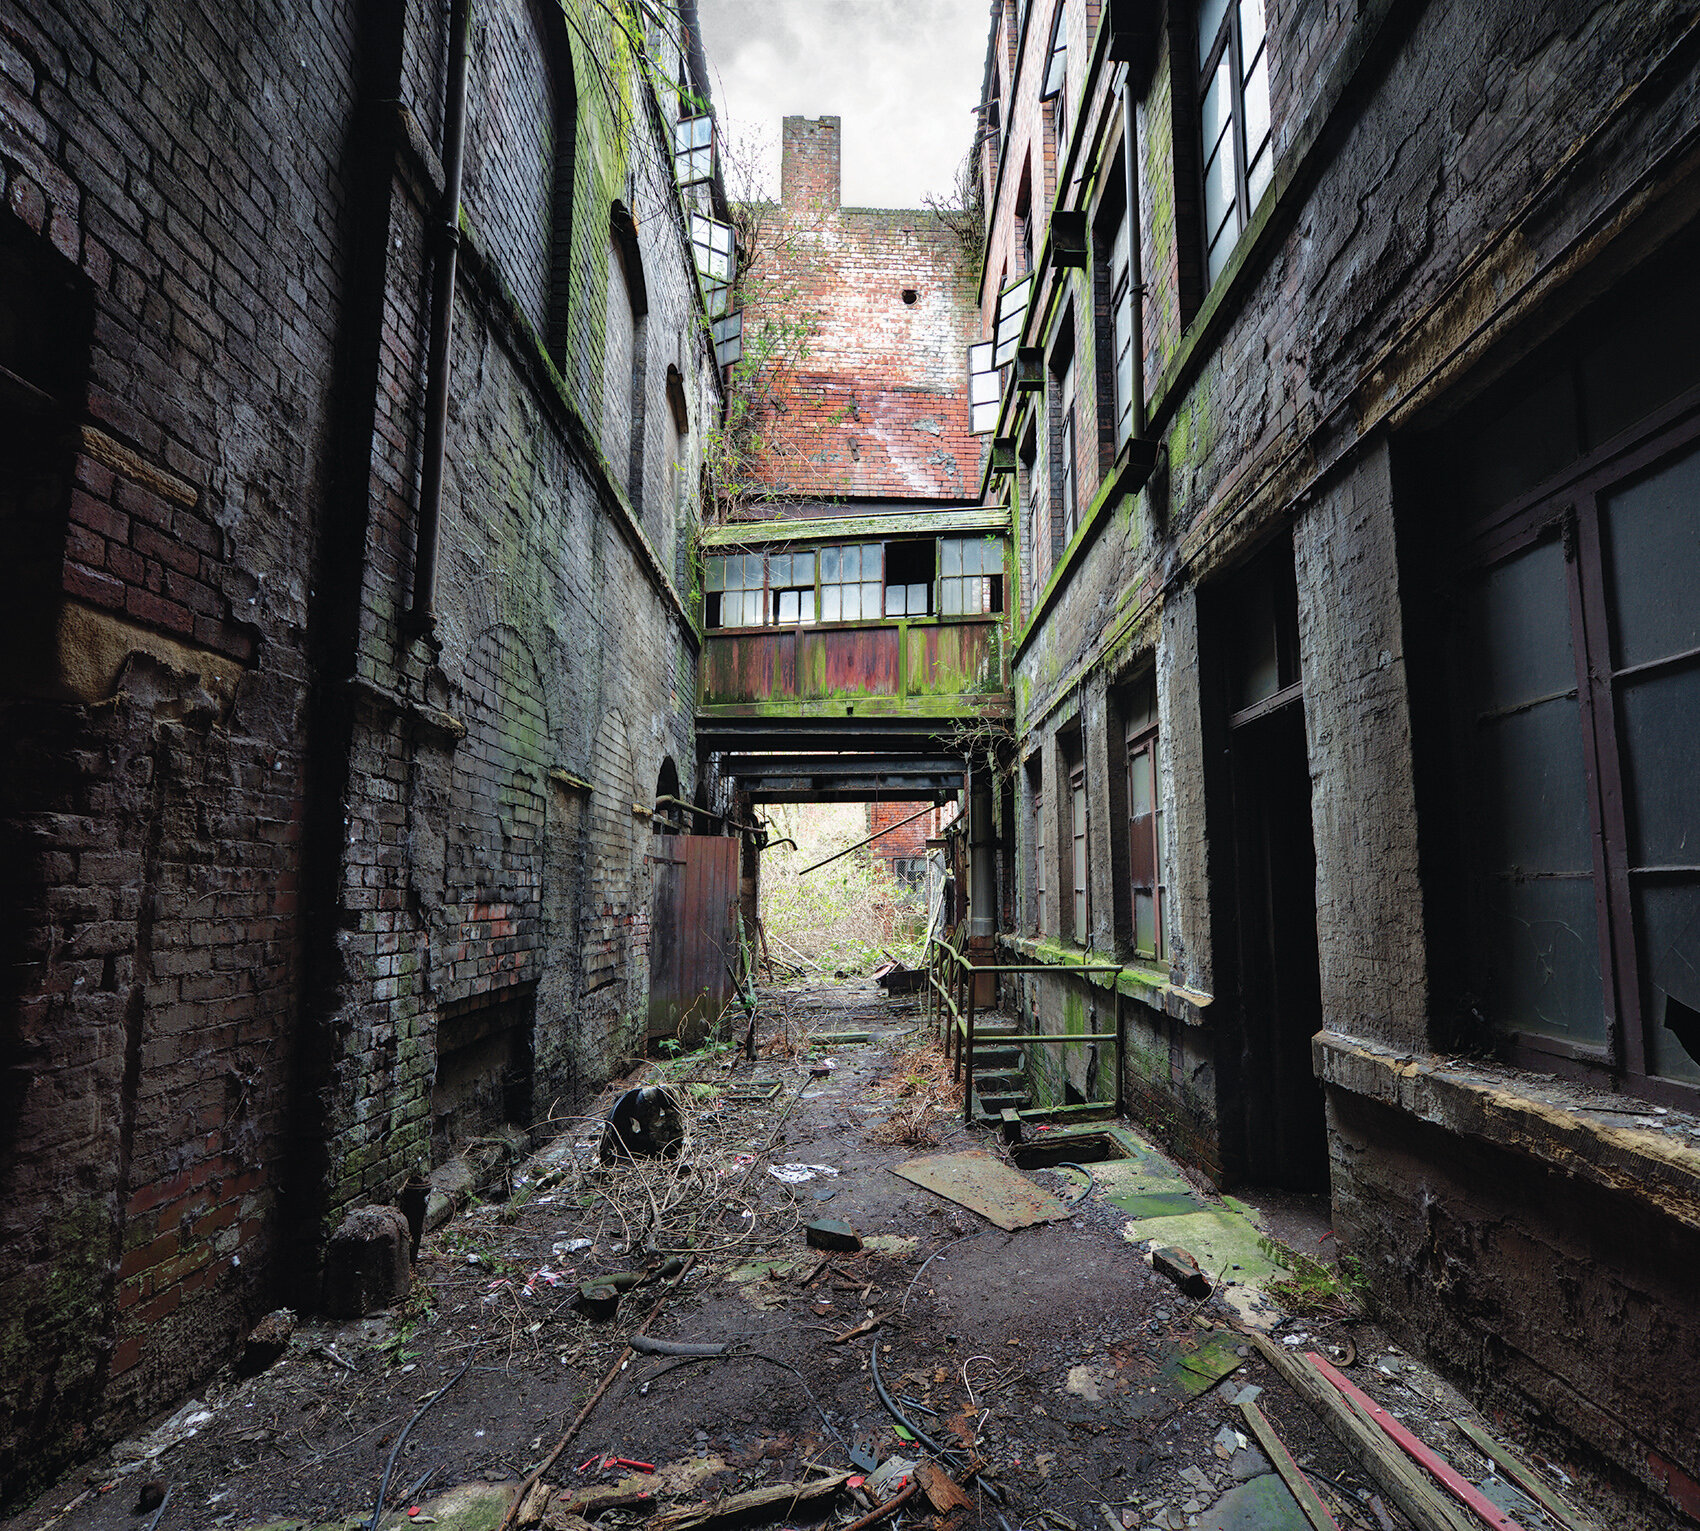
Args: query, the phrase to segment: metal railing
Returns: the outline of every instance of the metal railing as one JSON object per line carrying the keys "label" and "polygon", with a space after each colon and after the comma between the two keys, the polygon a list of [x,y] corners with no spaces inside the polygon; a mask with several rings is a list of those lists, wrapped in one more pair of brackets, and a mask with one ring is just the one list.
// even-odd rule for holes
{"label": "metal railing", "polygon": [[960,948],[967,926],[958,925],[955,944],[935,936],[929,938],[925,967],[929,1034],[937,1035],[942,1026],[945,1056],[952,1061],[952,1082],[963,1081],[963,1123],[973,1124],[973,1065],[975,1038],[975,979],[982,974],[1044,973],[1058,975],[1115,974],[1111,987],[1115,1002],[1115,1030],[1107,1032],[1015,1035],[1007,1040],[1020,1047],[1113,1042],[1116,1115],[1125,1115],[1125,1088],[1122,1072],[1125,1030],[1120,979],[1126,964],[1058,963],[975,964]]}

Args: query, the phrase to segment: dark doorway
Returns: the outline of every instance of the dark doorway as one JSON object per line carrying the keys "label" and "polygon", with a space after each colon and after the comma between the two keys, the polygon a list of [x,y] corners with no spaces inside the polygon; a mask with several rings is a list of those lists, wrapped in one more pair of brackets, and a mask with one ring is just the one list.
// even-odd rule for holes
{"label": "dark doorway", "polygon": [[1321,1025],[1310,778],[1297,645],[1296,594],[1290,541],[1282,539],[1237,580],[1222,611],[1229,625],[1227,678],[1229,783],[1232,797],[1233,907],[1242,1024],[1237,1069],[1244,1180],[1298,1190],[1324,1189],[1329,1184],[1324,1100],[1313,1069],[1310,1041]]}

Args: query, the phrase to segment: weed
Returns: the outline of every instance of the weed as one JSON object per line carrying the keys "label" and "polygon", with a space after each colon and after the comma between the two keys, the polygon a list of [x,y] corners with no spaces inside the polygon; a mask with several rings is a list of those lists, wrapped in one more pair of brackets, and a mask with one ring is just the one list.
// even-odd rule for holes
{"label": "weed", "polygon": [[1352,1256],[1343,1256],[1338,1267],[1332,1267],[1290,1249],[1274,1239],[1260,1235],[1257,1244],[1263,1253],[1288,1269],[1289,1275],[1269,1284],[1268,1291],[1290,1314],[1346,1318],[1361,1316],[1366,1285],[1360,1263]]}

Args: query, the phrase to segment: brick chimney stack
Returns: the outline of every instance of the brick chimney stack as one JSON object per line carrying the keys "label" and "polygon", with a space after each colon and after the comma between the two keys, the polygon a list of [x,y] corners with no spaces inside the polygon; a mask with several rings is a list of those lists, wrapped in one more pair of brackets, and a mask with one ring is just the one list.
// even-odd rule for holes
{"label": "brick chimney stack", "polygon": [[841,117],[835,116],[823,117],[817,120],[802,116],[788,116],[783,119],[781,181],[781,201],[786,208],[811,203],[828,210],[837,210],[841,205]]}

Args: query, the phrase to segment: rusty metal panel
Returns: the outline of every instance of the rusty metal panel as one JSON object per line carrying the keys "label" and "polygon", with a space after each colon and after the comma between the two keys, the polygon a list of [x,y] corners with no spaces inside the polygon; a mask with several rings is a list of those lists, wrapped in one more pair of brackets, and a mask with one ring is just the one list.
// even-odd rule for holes
{"label": "rusty metal panel", "polygon": [[907,633],[906,687],[909,694],[947,696],[995,693],[1005,689],[1002,649],[1002,624],[997,618],[983,621],[949,621],[934,625],[912,626]]}
{"label": "rusty metal panel", "polygon": [[793,628],[766,632],[721,636],[709,635],[705,640],[702,661],[704,703],[709,705],[794,697],[797,693],[797,639]]}
{"label": "rusty metal panel", "polygon": [[808,629],[799,631],[798,694],[805,699],[874,697],[896,697],[899,693],[901,652],[896,624],[878,627]]}
{"label": "rusty metal panel", "polygon": [[651,1038],[674,1036],[694,1043],[734,994],[729,969],[737,964],[739,840],[731,836],[656,836],[650,858],[655,869],[650,940],[650,978],[647,1035]]}
{"label": "rusty metal panel", "polygon": [[1042,1222],[1059,1220],[1067,1216],[1067,1210],[1058,1198],[984,1150],[969,1150],[914,1159],[892,1167],[895,1174],[982,1215],[998,1227],[1010,1231]]}

